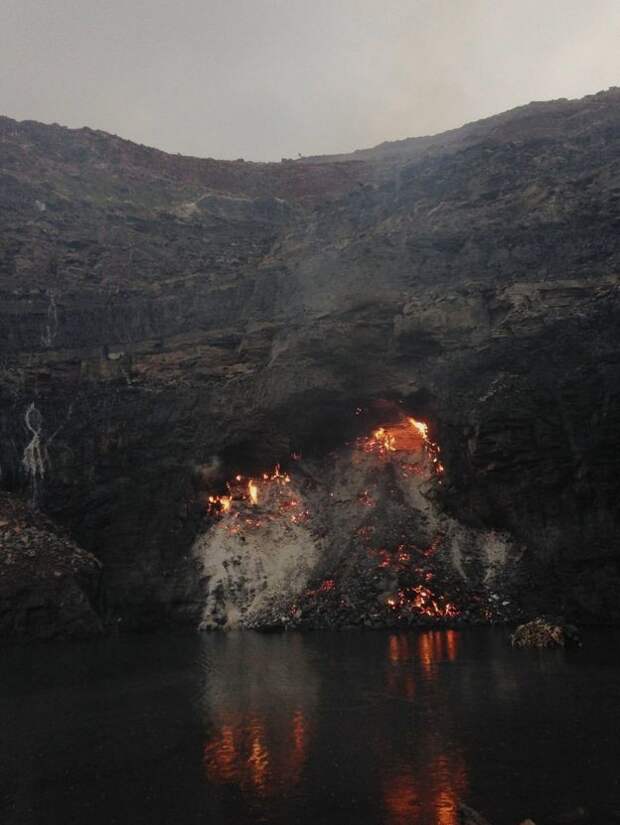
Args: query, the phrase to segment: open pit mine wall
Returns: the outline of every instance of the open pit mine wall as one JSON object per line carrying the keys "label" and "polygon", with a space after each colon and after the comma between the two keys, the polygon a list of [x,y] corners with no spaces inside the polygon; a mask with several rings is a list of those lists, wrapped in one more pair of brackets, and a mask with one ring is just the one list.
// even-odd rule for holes
{"label": "open pit mine wall", "polygon": [[390,419],[396,407],[429,423],[432,436],[441,446],[445,475],[434,506],[465,529],[505,534],[520,550],[515,565],[523,599],[531,606],[565,610],[596,621],[620,619],[618,520],[620,369],[618,286],[620,267],[620,104],[617,90],[579,100],[534,104],[446,135],[355,157],[270,164],[205,161],[166,155],[99,132],[0,120],[0,484],[67,527],[75,540],[103,564],[101,615],[128,626],[202,620],[206,598],[195,543],[212,525],[203,500],[236,473],[258,473],[289,461],[292,451],[318,463],[360,434],[356,408],[364,409],[366,434]]}

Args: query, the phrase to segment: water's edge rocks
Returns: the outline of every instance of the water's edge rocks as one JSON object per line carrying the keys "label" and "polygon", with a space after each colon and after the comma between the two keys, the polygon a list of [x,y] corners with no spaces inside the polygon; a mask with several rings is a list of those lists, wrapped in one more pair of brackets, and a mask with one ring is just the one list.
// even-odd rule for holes
{"label": "water's edge rocks", "polygon": [[537,617],[529,622],[519,625],[511,636],[511,643],[513,647],[524,648],[534,648],[563,647],[567,645],[581,646],[581,641],[579,631],[574,625],[568,624],[560,619],[555,618]]}

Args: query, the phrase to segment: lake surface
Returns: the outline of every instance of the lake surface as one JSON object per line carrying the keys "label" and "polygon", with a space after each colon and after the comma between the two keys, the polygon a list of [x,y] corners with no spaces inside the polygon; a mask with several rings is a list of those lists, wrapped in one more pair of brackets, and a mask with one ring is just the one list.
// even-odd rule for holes
{"label": "lake surface", "polygon": [[600,822],[609,822],[610,811],[620,812],[620,634],[608,630],[586,635],[582,650],[515,651],[508,646],[506,630],[472,629],[467,631],[300,633],[273,635],[247,633],[130,637],[90,643],[56,644],[0,651],[0,821],[5,825],[118,823],[124,825],[206,823],[225,825],[350,823],[392,825],[456,825],[455,804],[460,798],[483,812],[494,825],[515,825],[527,816],[541,823],[547,815],[586,805]]}

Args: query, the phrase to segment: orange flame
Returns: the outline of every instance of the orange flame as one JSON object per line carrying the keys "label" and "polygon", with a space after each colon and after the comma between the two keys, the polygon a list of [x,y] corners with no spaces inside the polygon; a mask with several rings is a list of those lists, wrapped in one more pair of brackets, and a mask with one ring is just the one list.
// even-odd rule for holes
{"label": "orange flame", "polygon": [[394,612],[408,611],[434,619],[453,619],[459,615],[459,611],[455,604],[440,596],[436,596],[427,586],[419,584],[399,591],[394,595],[386,599],[386,605]]}
{"label": "orange flame", "polygon": [[[227,483],[229,495],[209,495],[207,501],[207,508],[211,516],[222,518],[229,515],[231,520],[227,520],[226,529],[233,534],[240,532],[242,520],[244,527],[259,527],[266,522],[284,518],[292,524],[304,524],[310,517],[310,513],[303,508],[303,502],[290,493],[287,487],[291,482],[290,474],[281,471],[280,465],[275,465],[272,471],[263,473],[256,477],[237,475]],[[244,506],[258,507],[259,503],[264,513],[260,519],[244,517]]]}
{"label": "orange flame", "polygon": [[257,505],[258,501],[258,486],[254,480],[250,479],[248,483],[248,492],[250,500],[253,505]]}
{"label": "orange flame", "polygon": [[424,440],[424,441],[428,441],[428,426],[425,422],[419,421],[415,419],[410,417],[409,422],[419,433]]}
{"label": "orange flame", "polygon": [[232,496],[214,496],[212,495],[208,497],[209,508],[212,512],[222,514],[229,512],[231,510],[232,502]]}
{"label": "orange flame", "polygon": [[[440,451],[439,445],[429,439],[429,425],[423,421],[408,417],[397,423],[380,427],[369,436],[358,439],[355,446],[367,453],[373,453],[385,457],[392,453],[415,453],[424,450],[431,460],[436,474],[444,473],[444,468],[438,458]],[[408,465],[402,464],[405,477],[416,472],[415,465]]]}
{"label": "orange flame", "polygon": [[373,438],[385,452],[392,452],[396,451],[396,440],[395,436],[389,433],[385,428],[382,427],[373,432]]}
{"label": "orange flame", "polygon": [[[237,502],[257,508],[260,498],[261,510],[265,511],[260,521],[245,521],[245,526],[259,526],[268,521],[284,518],[294,525],[302,525],[310,519],[310,513],[303,509],[303,502],[292,496],[283,497],[284,487],[291,483],[291,477],[280,470],[280,465],[276,465],[271,472],[263,472],[256,478],[238,474],[227,484],[228,495],[208,495],[208,512],[215,517],[223,517],[229,515],[234,519],[243,516],[243,505],[239,510]],[[428,437],[429,428],[427,423],[410,417],[403,417],[399,423],[379,427],[369,436],[356,440],[356,446],[367,453],[373,453],[384,458],[394,453],[418,454],[423,450],[431,460],[434,473],[441,474],[445,470],[439,459],[440,447]],[[405,477],[427,471],[417,458],[413,464],[408,464],[399,456],[400,466]],[[375,502],[369,490],[363,490],[357,497],[363,506],[373,508]],[[229,524],[227,528],[232,532],[239,532],[241,526]],[[294,458],[299,459],[301,454],[295,454]]]}

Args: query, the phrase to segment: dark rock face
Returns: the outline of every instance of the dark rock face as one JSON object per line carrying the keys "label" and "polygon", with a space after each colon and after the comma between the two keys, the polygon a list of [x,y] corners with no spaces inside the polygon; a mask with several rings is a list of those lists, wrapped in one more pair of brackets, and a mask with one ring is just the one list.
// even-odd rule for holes
{"label": "dark rock face", "polygon": [[35,512],[26,504],[4,493],[0,495],[0,638],[16,640],[86,637],[101,634],[103,627],[98,610],[101,573],[102,564],[90,554],[81,549],[60,529],[48,519]]}
{"label": "dark rock face", "polygon": [[523,598],[534,611],[553,599],[555,609],[584,620],[620,620],[619,502],[620,348],[618,339],[620,260],[620,91],[612,90],[580,100],[534,104],[434,138],[405,141],[345,157],[261,165],[174,157],[100,133],[0,120],[0,482],[9,491],[27,493],[102,562],[109,610],[130,625],[174,619],[196,622],[204,607],[206,586],[192,547],[212,526],[201,502],[233,474],[262,471],[298,452],[327,468],[330,453],[356,434],[355,409],[368,410],[367,430],[384,423],[376,403],[388,402],[430,423],[432,437],[441,445],[445,474],[437,506],[469,530],[505,532],[519,548]]}

